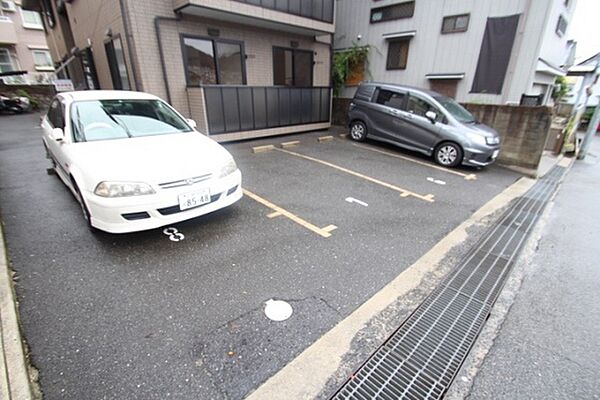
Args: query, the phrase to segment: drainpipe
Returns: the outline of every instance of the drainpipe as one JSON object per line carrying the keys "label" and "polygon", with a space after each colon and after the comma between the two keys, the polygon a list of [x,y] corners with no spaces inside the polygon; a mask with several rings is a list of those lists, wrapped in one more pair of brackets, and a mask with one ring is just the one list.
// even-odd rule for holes
{"label": "drainpipe", "polygon": [[125,5],[125,0],[119,0],[120,6],[120,10],[122,18],[125,36],[127,46],[128,50],[128,54],[130,61],[136,91],[144,90],[143,89],[142,85],[138,78],[137,70],[135,60],[133,54],[131,35],[130,30],[128,18],[129,14],[126,10]]}
{"label": "drainpipe", "polygon": [[160,25],[160,21],[177,21],[181,20],[181,14],[177,13],[175,17],[155,16],[154,21],[156,36],[157,40],[162,73],[165,84],[166,95],[168,104],[171,104],[171,98],[167,76],[166,68],[163,49],[161,38]]}

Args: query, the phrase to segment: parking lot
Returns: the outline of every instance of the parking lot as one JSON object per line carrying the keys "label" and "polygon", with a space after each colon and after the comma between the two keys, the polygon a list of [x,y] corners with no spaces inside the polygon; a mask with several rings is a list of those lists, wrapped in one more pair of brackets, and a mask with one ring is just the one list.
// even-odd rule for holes
{"label": "parking lot", "polygon": [[[388,283],[481,206],[521,176],[499,167],[444,169],[422,156],[373,142],[353,143],[335,130],[226,144],[242,172],[245,197],[232,207],[173,226],[185,239],[173,242],[161,229],[132,234],[116,235],[89,232],[74,198],[56,176],[47,174],[37,115],[5,116],[0,121],[0,209],[10,257],[18,280],[16,286],[24,335],[30,347],[32,363],[40,370],[40,385],[47,399],[120,398],[160,399],[169,398],[242,398]],[[272,322],[263,315],[264,303],[271,298],[289,301],[295,312],[286,322]]]}

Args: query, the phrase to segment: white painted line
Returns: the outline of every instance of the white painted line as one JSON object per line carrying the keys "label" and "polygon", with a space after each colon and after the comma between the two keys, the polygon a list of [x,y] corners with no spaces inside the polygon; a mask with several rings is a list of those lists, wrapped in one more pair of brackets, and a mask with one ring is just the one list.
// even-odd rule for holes
{"label": "white painted line", "polygon": [[446,182],[441,180],[434,179],[433,177],[427,177],[427,181],[435,183],[439,185],[446,185]]}
{"label": "white painted line", "polygon": [[352,197],[348,197],[344,200],[347,202],[351,203],[355,203],[361,205],[365,207],[368,207],[368,205],[367,203],[360,200],[356,199]]}

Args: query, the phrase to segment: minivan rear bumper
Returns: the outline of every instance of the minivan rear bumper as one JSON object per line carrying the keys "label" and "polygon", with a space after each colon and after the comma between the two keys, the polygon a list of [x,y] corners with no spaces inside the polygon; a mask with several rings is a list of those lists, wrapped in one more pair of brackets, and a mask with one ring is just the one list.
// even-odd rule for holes
{"label": "minivan rear bumper", "polygon": [[500,147],[494,147],[496,148],[485,149],[487,150],[476,149],[472,149],[466,148],[462,164],[464,165],[480,167],[486,166],[491,164],[495,162],[497,158],[500,151]]}

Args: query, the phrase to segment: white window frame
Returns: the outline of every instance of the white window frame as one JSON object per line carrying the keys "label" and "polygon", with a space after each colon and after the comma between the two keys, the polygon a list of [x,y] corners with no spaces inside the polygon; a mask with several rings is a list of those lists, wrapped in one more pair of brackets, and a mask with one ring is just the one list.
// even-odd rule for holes
{"label": "white window frame", "polygon": [[[4,11],[12,12],[16,12],[16,8],[15,4],[13,0],[2,0],[2,3],[1,2],[0,4],[0,8]],[[8,7],[4,7],[2,4],[3,3],[7,3],[9,5]]]}
{"label": "white window frame", "polygon": [[[9,61],[11,65],[11,71],[15,71],[16,69],[15,63],[13,60],[10,50],[7,48],[0,48],[0,52],[5,52],[8,57]],[[6,63],[3,63],[3,65],[6,65]]]}
{"label": "white window frame", "polygon": [[[22,22],[22,26],[27,29],[44,30],[44,28],[41,15],[35,11],[25,10],[24,11],[21,7],[20,10],[21,18]],[[25,12],[35,13],[38,15],[39,19],[39,24],[35,24],[29,23],[25,21],[24,13],[27,13]]]}
{"label": "white window frame", "polygon": [[[31,49],[32,52],[34,64],[35,69],[41,71],[53,71],[54,69],[53,63],[50,52],[48,50],[42,49]],[[40,65],[36,64],[35,53],[41,53],[45,54],[50,62],[50,65]]]}

